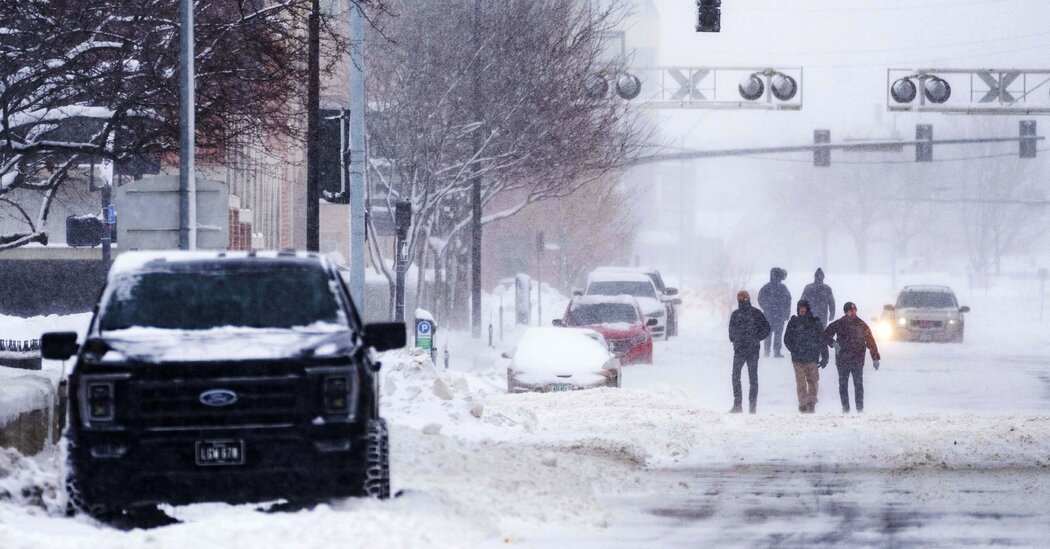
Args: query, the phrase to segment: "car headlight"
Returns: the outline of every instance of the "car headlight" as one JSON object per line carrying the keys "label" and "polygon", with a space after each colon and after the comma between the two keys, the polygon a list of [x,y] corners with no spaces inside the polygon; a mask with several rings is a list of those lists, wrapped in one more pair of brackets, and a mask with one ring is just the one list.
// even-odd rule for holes
{"label": "car headlight", "polygon": [[905,317],[901,317],[897,319],[897,325],[901,327],[905,327],[907,324],[907,320]]}
{"label": "car headlight", "polygon": [[955,325],[959,322],[957,320],[953,318],[954,319],[949,319],[948,322],[949,325]]}

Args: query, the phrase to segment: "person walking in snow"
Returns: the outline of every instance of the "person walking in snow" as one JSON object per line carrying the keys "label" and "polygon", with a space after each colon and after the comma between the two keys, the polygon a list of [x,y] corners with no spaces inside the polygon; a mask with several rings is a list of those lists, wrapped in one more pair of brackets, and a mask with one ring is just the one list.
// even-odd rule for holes
{"label": "person walking in snow", "polygon": [[814,282],[805,287],[800,299],[808,301],[812,307],[811,311],[821,322],[821,326],[825,326],[834,319],[836,314],[835,301],[832,290],[824,281],[825,275],[821,268],[818,268],[814,275]]}
{"label": "person walking in snow", "polygon": [[737,295],[738,309],[732,313],[729,324],[729,338],[734,347],[733,370],[732,376],[734,403],[731,413],[742,413],[742,398],[741,375],[743,366],[747,364],[749,379],[749,413],[756,413],[758,390],[758,362],[760,350],[760,343],[770,334],[770,326],[762,311],[752,306],[749,293],[741,290]]}
{"label": "person walking in snow", "polygon": [[818,395],[819,369],[828,365],[828,348],[824,340],[824,330],[819,319],[812,314],[809,302],[803,299],[797,303],[797,316],[792,316],[788,323],[784,337],[784,343],[790,353],[795,375],[800,413],[814,413]]}
{"label": "person walking in snow", "polygon": [[782,357],[781,351],[782,345],[782,336],[785,324],[791,315],[791,306],[792,298],[789,290],[783,282],[787,276],[786,270],[774,267],[770,272],[770,281],[761,288],[758,297],[758,303],[771,327],[771,333],[764,341],[764,357],[770,357],[771,346],[776,359]]}
{"label": "person walking in snow", "polygon": [[857,314],[857,308],[851,301],[844,305],[844,316],[828,325],[824,332],[825,341],[827,345],[834,348],[839,378],[839,392],[844,414],[850,412],[850,404],[848,392],[848,382],[851,375],[853,379],[856,407],[857,412],[863,412],[864,403],[863,372],[865,361],[865,351],[870,350],[874,368],[878,371],[880,364],[880,355],[873,335],[869,327]]}

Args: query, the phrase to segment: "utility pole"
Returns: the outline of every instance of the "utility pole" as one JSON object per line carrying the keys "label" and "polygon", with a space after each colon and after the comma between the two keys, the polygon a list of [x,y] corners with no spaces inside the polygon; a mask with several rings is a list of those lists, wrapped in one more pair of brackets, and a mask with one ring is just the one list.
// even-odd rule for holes
{"label": "utility pole", "polygon": [[411,225],[412,211],[411,201],[400,199],[395,205],[395,231],[396,235],[395,250],[395,305],[394,322],[404,322],[405,298],[405,280],[408,263],[408,234]]}
{"label": "utility pole", "polygon": [[[474,339],[481,339],[481,277],[482,235],[482,207],[481,176],[479,167],[476,162],[473,168],[473,175],[471,183],[471,210],[472,214],[471,251],[471,332]],[[474,7],[473,30],[473,45],[476,55],[472,69],[473,83],[472,91],[475,110],[475,116],[480,116],[480,88],[481,77],[480,70],[481,66],[479,57],[481,41],[480,36],[480,26],[481,4],[480,0],[475,0]],[[474,153],[479,152],[482,145],[480,128],[474,128]]]}
{"label": "utility pole", "polygon": [[536,273],[537,291],[537,326],[543,326],[542,319],[542,264],[543,266],[542,255],[544,250],[545,242],[544,234],[542,231],[537,233],[537,269]]}
{"label": "utility pole", "polygon": [[195,101],[194,38],[193,0],[180,0],[180,159],[179,182],[179,249],[192,250],[196,248],[196,237],[197,219],[196,210],[195,151]]}
{"label": "utility pole", "polygon": [[350,132],[350,158],[349,162],[350,236],[350,289],[351,297],[359,311],[363,311],[365,307],[365,259],[366,239],[365,174],[367,169],[365,143],[365,80],[364,73],[365,19],[361,8],[355,0],[350,0],[350,37],[351,43],[349,80],[350,106],[349,128]]}
{"label": "utility pole", "polygon": [[320,108],[319,93],[320,84],[319,41],[319,21],[320,11],[319,0],[311,0],[311,10],[308,26],[308,69],[307,112],[307,185],[306,234],[308,251],[319,251],[319,203],[320,199],[319,184],[319,112]]}

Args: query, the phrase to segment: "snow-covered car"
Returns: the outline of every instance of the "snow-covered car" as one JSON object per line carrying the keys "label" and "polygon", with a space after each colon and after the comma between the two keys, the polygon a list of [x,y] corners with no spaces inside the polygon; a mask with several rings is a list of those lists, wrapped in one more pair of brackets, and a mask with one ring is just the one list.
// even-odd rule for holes
{"label": "snow-covered car", "polygon": [[157,504],[185,504],[208,501],[235,503],[277,500],[308,501],[364,495],[385,498],[389,493],[387,428],[379,415],[378,364],[370,359],[371,349],[384,350],[405,346],[404,324],[362,324],[344,284],[329,261],[312,253],[128,252],[116,258],[82,346],[73,331],[44,334],[41,348],[45,358],[60,360],[77,357],[69,380],[68,493],[71,506],[104,522],[157,513]]}
{"label": "snow-covered car", "polygon": [[653,350],[652,338],[646,328],[646,324],[655,325],[656,319],[646,319],[638,305],[636,299],[631,296],[586,296],[574,297],[569,304],[562,319],[556,319],[552,322],[555,326],[587,328],[599,333],[603,336],[613,354],[619,358],[621,364],[645,363],[652,364]]}
{"label": "snow-covered car", "polygon": [[668,319],[667,306],[661,299],[651,278],[647,274],[623,270],[613,271],[595,271],[590,274],[584,294],[588,296],[611,296],[630,295],[636,299],[646,319],[655,319],[657,324],[647,327],[653,337],[666,339],[668,335]]}
{"label": "snow-covered car", "polygon": [[883,315],[879,322],[878,331],[882,337],[904,341],[935,342],[953,342],[960,343],[964,340],[965,322],[964,314],[970,312],[970,307],[960,307],[953,291],[948,286],[908,286],[903,288],[899,294],[895,305],[885,305]]}
{"label": "snow-covered car", "polygon": [[655,267],[630,267],[606,266],[595,269],[594,273],[633,272],[645,274],[652,280],[660,300],[665,302],[667,318],[667,336],[678,336],[678,316],[677,306],[681,304],[678,288],[666,286],[661,274]]}
{"label": "snow-covered car", "polygon": [[526,331],[511,354],[505,355],[511,360],[507,371],[508,393],[536,392],[556,392],[605,387],[620,388],[620,362],[609,350],[603,337],[597,332],[580,328],[530,327]]}

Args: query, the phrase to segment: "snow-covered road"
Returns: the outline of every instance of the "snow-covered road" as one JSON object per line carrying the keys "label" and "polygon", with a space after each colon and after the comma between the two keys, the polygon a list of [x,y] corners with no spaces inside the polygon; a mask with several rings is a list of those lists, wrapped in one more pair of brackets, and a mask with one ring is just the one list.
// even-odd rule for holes
{"label": "snow-covered road", "polygon": [[978,302],[968,322],[967,342],[960,345],[884,343],[882,369],[866,371],[866,415],[841,415],[833,366],[823,371],[817,415],[798,414],[789,359],[761,359],[759,415],[731,415],[730,352],[722,319],[701,315],[683,316],[682,336],[656,345],[656,365],[626,367],[623,390],[605,389],[574,393],[507,395],[499,350],[481,350],[460,334],[441,344],[454,348],[451,370],[435,369],[424,356],[406,351],[384,357],[383,413],[392,424],[393,487],[404,494],[387,502],[340,501],[297,512],[263,514],[251,506],[201,505],[168,510],[182,523],[148,531],[119,532],[80,517],[61,516],[60,455],[31,460],[0,454],[0,547],[321,547],[367,539],[372,547],[491,546],[796,546],[805,544],[915,546],[1009,543],[1033,547],[1050,538],[1050,504],[1050,331],[1017,312],[1019,302],[999,299]]}

